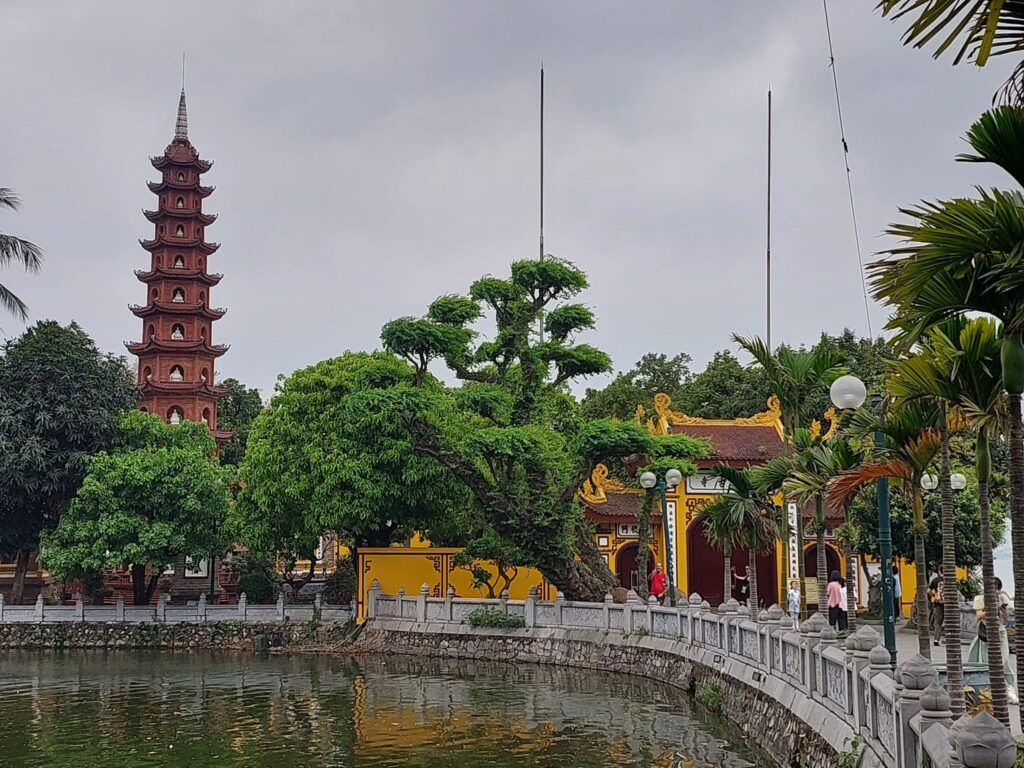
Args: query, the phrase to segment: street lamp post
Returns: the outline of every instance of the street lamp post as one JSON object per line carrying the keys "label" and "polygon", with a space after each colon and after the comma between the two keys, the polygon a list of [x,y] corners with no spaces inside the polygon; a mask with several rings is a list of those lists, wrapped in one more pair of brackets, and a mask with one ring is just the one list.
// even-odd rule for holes
{"label": "street lamp post", "polygon": [[[878,513],[878,537],[882,583],[884,630],[884,643],[890,655],[890,663],[894,670],[896,666],[897,652],[895,630],[895,620],[896,612],[892,568],[892,543],[889,498],[889,478],[881,477],[876,482],[876,494]],[[836,407],[842,409],[851,409],[860,407],[866,401],[866,387],[860,379],[851,375],[844,375],[834,381],[830,389],[830,398]],[[885,434],[879,429],[875,435],[875,447],[883,451],[885,447]]]}
{"label": "street lamp post", "polygon": [[641,474],[639,481],[642,487],[649,491],[655,489],[659,492],[663,519],[662,524],[665,546],[666,573],[668,582],[668,590],[670,605],[676,606],[674,557],[672,536],[670,535],[669,518],[667,504],[667,489],[677,487],[682,481],[683,477],[679,469],[672,468],[667,471],[663,478],[659,478],[652,472],[645,472]]}

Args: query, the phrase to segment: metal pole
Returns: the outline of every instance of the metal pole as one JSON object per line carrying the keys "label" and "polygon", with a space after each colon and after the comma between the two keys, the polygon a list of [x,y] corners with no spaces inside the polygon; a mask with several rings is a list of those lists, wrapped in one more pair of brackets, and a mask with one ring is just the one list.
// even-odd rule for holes
{"label": "metal pole", "polygon": [[[894,595],[892,565],[892,545],[889,500],[889,485],[888,478],[883,477],[877,480],[878,536],[882,576],[883,616],[884,620],[884,644],[890,654],[891,666],[895,670],[897,659],[895,628],[896,607],[894,603]],[[875,438],[876,447],[881,449],[885,448],[885,437],[882,431],[876,431]]]}
{"label": "metal pole", "polygon": [[772,115],[771,92],[769,88],[767,99],[767,192],[766,201],[767,205],[766,218],[766,340],[767,346],[771,351],[771,121]]}
{"label": "metal pole", "polygon": [[673,543],[670,536],[668,511],[667,506],[667,485],[664,479],[658,479],[658,485],[663,515],[663,530],[665,542],[665,549],[666,569],[670,606],[676,606],[675,589],[674,559],[673,557]]}

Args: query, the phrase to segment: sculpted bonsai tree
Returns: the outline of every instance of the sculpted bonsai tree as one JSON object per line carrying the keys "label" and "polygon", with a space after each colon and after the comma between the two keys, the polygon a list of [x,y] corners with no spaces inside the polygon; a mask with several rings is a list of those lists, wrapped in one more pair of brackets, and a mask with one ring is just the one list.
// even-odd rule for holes
{"label": "sculpted bonsai tree", "polygon": [[[704,444],[683,436],[655,437],[638,423],[611,419],[583,420],[566,386],[570,381],[610,371],[610,358],[598,348],[575,340],[576,335],[594,327],[594,313],[582,304],[565,302],[588,286],[584,272],[562,259],[515,261],[508,278],[484,277],[473,283],[467,296],[445,295],[432,302],[424,318],[404,317],[387,323],[381,334],[386,349],[406,359],[417,371],[411,385],[375,391],[364,405],[367,430],[403,429],[417,452],[434,457],[469,489],[489,529],[522,557],[521,564],[535,567],[568,598],[598,600],[617,583],[597,549],[592,530],[577,503],[577,493],[599,463],[635,456],[641,463],[672,455],[684,471],[693,466],[686,458],[704,454]],[[464,384],[452,395],[429,385],[428,366],[438,359]],[[494,318],[495,330],[489,339],[479,339],[473,326],[486,312]]]}

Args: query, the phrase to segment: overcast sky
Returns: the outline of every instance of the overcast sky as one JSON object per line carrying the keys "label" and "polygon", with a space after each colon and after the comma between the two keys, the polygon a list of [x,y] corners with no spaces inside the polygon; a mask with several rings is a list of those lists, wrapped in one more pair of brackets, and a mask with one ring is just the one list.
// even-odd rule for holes
{"label": "overcast sky", "polygon": [[[617,370],[628,369],[645,351],[691,354],[698,368],[735,333],[764,333],[765,92],[771,84],[774,104],[773,210],[774,340],[812,342],[822,330],[867,329],[849,209],[821,3],[810,0],[779,2],[340,2],[49,2],[6,0],[0,13],[1,183],[22,195],[22,212],[0,214],[0,230],[31,239],[46,250],[45,268],[38,276],[6,269],[0,279],[29,303],[33,319],[78,320],[105,350],[123,353],[122,340],[141,338],[142,324],[126,307],[146,298],[132,271],[150,264],[136,240],[153,235],[140,210],[157,202],[144,183],[158,176],[147,161],[173,138],[182,49],[187,49],[190,136],[201,155],[217,163],[203,179],[218,188],[204,208],[221,216],[206,236],[223,244],[209,265],[226,276],[211,301],[230,310],[214,329],[214,341],[231,344],[217,371],[271,393],[276,376],[347,350],[375,348],[381,324],[396,316],[421,313],[437,294],[461,291],[483,273],[504,274],[511,261],[537,254],[538,66],[546,68],[546,250],[574,261],[589,273],[592,285],[583,298],[598,314],[598,331],[587,339],[611,353]],[[985,70],[955,67],[899,45],[900,28],[874,14],[874,0],[831,0],[832,29],[865,259],[885,244],[880,233],[902,203],[970,192],[970,184],[1002,182],[997,174],[952,161],[967,125],[984,109],[1011,65],[997,59]],[[22,324],[7,316],[0,323],[8,335],[21,333]],[[871,319],[877,333],[886,313],[872,306]]]}

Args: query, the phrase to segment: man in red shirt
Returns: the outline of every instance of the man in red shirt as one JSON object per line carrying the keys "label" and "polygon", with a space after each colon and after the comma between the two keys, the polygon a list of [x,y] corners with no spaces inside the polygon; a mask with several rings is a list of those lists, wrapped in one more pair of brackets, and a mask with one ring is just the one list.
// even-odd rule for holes
{"label": "man in red shirt", "polygon": [[660,563],[656,563],[654,569],[650,577],[650,594],[657,598],[659,603],[663,603],[665,594],[667,590],[667,579],[666,575],[663,571]]}

